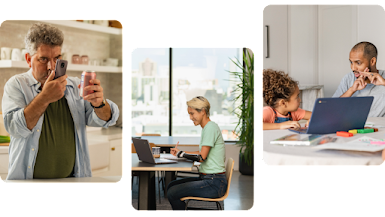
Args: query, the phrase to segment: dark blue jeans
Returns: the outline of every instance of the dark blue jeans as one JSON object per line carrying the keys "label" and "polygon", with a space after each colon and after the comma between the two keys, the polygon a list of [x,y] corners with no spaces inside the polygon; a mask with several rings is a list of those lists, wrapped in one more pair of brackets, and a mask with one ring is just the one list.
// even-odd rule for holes
{"label": "dark blue jeans", "polygon": [[185,202],[181,201],[181,198],[189,196],[207,198],[217,198],[222,197],[225,193],[227,189],[227,180],[225,174],[209,174],[207,175],[200,175],[200,177],[196,177],[186,178],[179,180],[175,180],[169,183],[167,190],[167,196],[170,203],[174,211],[175,210],[185,210]]}

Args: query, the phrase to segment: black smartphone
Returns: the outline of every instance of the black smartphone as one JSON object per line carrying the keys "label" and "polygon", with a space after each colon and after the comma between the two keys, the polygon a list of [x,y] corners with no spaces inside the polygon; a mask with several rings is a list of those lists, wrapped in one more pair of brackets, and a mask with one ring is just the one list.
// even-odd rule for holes
{"label": "black smartphone", "polygon": [[55,75],[54,79],[56,79],[66,74],[67,64],[68,66],[68,61],[60,59],[59,58],[56,62],[55,71]]}

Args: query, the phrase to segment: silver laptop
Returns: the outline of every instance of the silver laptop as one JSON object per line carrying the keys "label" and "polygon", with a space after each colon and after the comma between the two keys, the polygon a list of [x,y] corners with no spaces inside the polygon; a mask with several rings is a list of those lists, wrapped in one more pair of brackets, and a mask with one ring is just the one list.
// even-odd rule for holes
{"label": "silver laptop", "polygon": [[177,161],[164,159],[156,158],[154,158],[150,145],[147,140],[142,139],[132,138],[139,160],[143,161],[144,162],[155,164],[160,164],[177,163]]}

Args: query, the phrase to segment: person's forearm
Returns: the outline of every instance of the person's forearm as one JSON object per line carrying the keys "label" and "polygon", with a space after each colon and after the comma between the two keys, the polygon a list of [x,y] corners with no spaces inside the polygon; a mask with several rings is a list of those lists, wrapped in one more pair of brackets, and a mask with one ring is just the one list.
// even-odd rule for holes
{"label": "person's forearm", "polygon": [[189,151],[184,151],[185,153],[190,154],[200,154],[200,152],[198,151],[191,152]]}
{"label": "person's forearm", "polygon": [[111,110],[110,106],[106,100],[106,105],[104,107],[100,108],[95,108],[94,110],[97,116],[101,119],[105,121],[107,121],[111,119],[112,113],[111,115]]}
{"label": "person's forearm", "polygon": [[343,97],[350,97],[356,92],[354,91],[353,91],[350,87],[345,93],[340,96],[340,98]]}
{"label": "person's forearm", "polygon": [[34,128],[42,114],[44,113],[49,104],[46,101],[42,100],[42,95],[40,94],[31,101],[31,102],[24,110],[24,115],[28,129],[31,130]]}
{"label": "person's forearm", "polygon": [[263,123],[263,130],[269,130],[280,129],[280,124],[278,123]]}

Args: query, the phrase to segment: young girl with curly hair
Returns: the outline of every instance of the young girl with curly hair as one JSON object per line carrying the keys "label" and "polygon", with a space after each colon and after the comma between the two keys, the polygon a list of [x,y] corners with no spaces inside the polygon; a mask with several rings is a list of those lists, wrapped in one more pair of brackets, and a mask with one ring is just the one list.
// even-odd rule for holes
{"label": "young girl with curly hair", "polygon": [[299,96],[300,92],[299,90],[298,83],[290,78],[288,75],[281,71],[276,71],[269,69],[265,69],[267,70],[263,70],[263,97],[266,104],[268,105],[263,108],[263,130],[282,129],[293,129],[297,130],[301,127],[298,121],[302,119],[308,120],[305,126],[307,126],[309,122],[312,113],[310,111],[306,111],[300,108],[299,107],[301,100]]}

